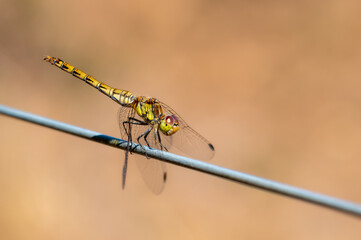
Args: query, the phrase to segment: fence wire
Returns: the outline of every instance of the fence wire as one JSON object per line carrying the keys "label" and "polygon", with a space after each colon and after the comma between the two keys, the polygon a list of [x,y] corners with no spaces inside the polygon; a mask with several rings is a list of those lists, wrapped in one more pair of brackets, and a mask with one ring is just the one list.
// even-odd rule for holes
{"label": "fence wire", "polygon": [[[141,148],[140,147],[134,148],[138,145],[133,143],[134,153],[145,155],[158,160],[188,168],[226,179],[236,182],[293,198],[333,209],[359,217],[361,217],[361,205],[340,199],[317,193],[274,181],[247,174],[193,159],[162,151],[155,149],[151,149],[147,147]],[[75,126],[22,111],[2,105],[0,105],[0,113],[12,117],[40,125],[100,143],[125,150],[127,146],[127,141]]]}

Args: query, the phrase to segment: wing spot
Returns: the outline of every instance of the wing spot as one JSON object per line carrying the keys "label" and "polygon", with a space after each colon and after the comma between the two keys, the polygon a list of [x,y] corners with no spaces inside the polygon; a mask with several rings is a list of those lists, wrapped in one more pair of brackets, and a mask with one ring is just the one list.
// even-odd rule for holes
{"label": "wing spot", "polygon": [[215,150],[213,145],[209,143],[208,145],[211,150],[214,151]]}

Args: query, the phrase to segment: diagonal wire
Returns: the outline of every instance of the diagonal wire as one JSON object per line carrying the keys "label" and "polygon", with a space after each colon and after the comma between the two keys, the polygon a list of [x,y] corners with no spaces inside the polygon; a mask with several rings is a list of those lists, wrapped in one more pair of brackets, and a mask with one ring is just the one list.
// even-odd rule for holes
{"label": "diagonal wire", "polygon": [[[287,196],[340,211],[360,217],[361,217],[361,205],[340,199],[317,193],[274,181],[243,173],[211,164],[185,157],[162,151],[145,147],[147,155],[152,158],[166,162],[195,170],[247,185],[275,193]],[[109,136],[86,129],[67,124],[29,113],[18,110],[0,104],[0,113],[6,115],[67,133],[118,148],[125,150],[127,146],[127,141]],[[142,148],[138,147],[133,151],[138,154],[145,155],[145,152]],[[138,145],[133,143],[132,148],[136,147]]]}

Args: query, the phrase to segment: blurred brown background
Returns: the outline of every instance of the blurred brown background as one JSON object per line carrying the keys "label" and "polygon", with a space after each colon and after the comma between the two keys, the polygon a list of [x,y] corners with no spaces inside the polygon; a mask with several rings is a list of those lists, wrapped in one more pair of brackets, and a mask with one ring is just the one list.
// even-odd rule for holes
{"label": "blurred brown background", "polygon": [[[112,86],[129,90],[135,94],[156,97],[174,108],[189,124],[212,142],[216,148],[214,164],[360,203],[361,197],[361,5],[359,1],[70,1],[22,1],[0,0],[0,103],[23,110],[114,136],[120,137],[116,116],[119,106],[82,82],[42,61],[44,54],[60,57],[98,79]],[[1,145],[0,156],[0,239],[361,239],[361,219],[334,211],[227,181],[183,168],[168,165],[169,179],[164,192],[159,196],[153,195],[143,182],[134,162],[130,162],[126,190],[121,191],[121,171],[124,155],[122,151],[8,117],[0,116]]]}

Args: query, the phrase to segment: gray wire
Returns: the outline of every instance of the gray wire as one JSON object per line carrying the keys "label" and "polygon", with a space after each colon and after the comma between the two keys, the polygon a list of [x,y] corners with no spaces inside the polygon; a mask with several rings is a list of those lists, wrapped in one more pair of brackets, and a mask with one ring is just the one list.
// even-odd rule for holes
{"label": "gray wire", "polygon": [[[147,155],[155,159],[192,169],[216,176],[236,182],[291,197],[330,208],[361,217],[361,205],[321,194],[274,181],[269,180],[218,166],[204,162],[185,157],[162,151],[145,147]],[[0,105],[0,113],[6,115],[16,118],[54,129],[77,136],[118,148],[125,150],[127,145],[127,141],[109,136],[96,132],[60,122],[18,110],[2,105]],[[145,152],[142,148],[138,147],[133,151],[138,154],[145,155]],[[138,145],[133,143],[132,148]]]}

